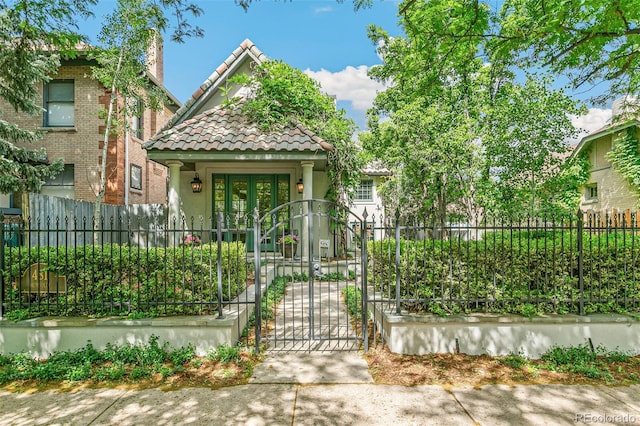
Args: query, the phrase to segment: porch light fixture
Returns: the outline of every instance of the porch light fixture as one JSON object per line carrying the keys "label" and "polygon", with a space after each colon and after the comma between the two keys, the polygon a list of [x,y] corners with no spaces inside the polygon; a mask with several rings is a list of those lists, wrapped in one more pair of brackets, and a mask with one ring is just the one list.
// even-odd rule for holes
{"label": "porch light fixture", "polygon": [[304,185],[301,177],[300,179],[296,184],[298,194],[302,194],[303,193]]}
{"label": "porch light fixture", "polygon": [[203,184],[199,177],[199,175],[196,171],[194,178],[191,182],[191,186],[193,193],[200,193],[202,189],[202,184]]}

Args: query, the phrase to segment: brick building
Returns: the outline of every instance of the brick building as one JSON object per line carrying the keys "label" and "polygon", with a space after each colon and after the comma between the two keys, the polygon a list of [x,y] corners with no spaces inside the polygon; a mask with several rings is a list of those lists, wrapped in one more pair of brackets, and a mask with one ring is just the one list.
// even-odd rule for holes
{"label": "brick building", "polygon": [[[19,114],[5,104],[0,106],[6,120],[18,124],[21,128],[46,131],[44,137],[29,148],[45,147],[49,162],[62,158],[66,168],[59,176],[43,185],[40,193],[94,202],[99,188],[105,121],[100,115],[100,111],[108,108],[109,94],[102,84],[91,77],[91,66],[96,64],[81,54],[77,59],[63,61],[57,73],[39,89],[44,113],[38,116]],[[164,90],[169,100],[162,111],[142,110],[138,116],[130,118],[130,128],[124,135],[110,139],[107,160],[107,183],[104,204],[166,203],[167,167],[149,159],[141,144],[156,133],[180,106],[180,102],[163,87],[162,45],[158,45],[150,56],[148,75],[151,82]],[[0,194],[0,207],[21,207],[21,197],[16,194]]]}

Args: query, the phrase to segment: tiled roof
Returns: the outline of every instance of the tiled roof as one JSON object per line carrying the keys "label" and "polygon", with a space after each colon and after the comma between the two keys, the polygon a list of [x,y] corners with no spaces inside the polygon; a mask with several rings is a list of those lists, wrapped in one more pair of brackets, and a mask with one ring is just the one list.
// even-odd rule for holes
{"label": "tiled roof", "polygon": [[374,160],[365,165],[365,166],[362,170],[362,174],[369,176],[389,176],[394,175],[392,171],[384,166],[380,160]]}
{"label": "tiled roof", "polygon": [[222,151],[328,151],[333,149],[331,145],[326,142],[301,124],[292,125],[276,132],[267,132],[260,130],[256,124],[248,122],[239,105],[233,108],[221,106],[217,106],[158,134],[143,145],[146,150],[159,150]]}
{"label": "tiled roof", "polygon": [[183,104],[163,127],[162,130],[168,129],[180,120],[189,110],[225,73],[245,53],[249,53],[259,65],[268,59],[255,45],[251,40],[245,39],[231,54],[223,63],[219,65],[213,73],[204,81],[187,101]]}

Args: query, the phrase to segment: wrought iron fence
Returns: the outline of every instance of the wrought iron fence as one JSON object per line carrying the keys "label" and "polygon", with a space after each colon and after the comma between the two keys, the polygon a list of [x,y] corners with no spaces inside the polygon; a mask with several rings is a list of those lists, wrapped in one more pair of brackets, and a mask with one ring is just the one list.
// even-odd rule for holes
{"label": "wrought iron fence", "polygon": [[0,316],[19,318],[55,315],[123,316],[127,317],[165,315],[213,315],[224,316],[226,312],[239,309],[241,305],[253,303],[251,298],[242,296],[253,282],[253,264],[247,260],[247,251],[244,241],[248,224],[230,218],[181,220],[159,225],[123,216],[96,224],[92,218],[55,218],[39,221],[4,223],[0,213],[0,239],[4,246],[0,253]]}
{"label": "wrought iron fence", "polygon": [[[559,218],[488,219],[479,224],[446,221],[405,225],[394,219],[372,217],[361,234],[372,240],[367,245],[369,300],[393,312],[429,312],[442,315],[473,312],[508,312],[530,315],[545,313],[638,312],[640,307],[640,215],[636,212],[621,212],[616,214],[598,213]],[[254,301],[244,293],[254,281],[254,259],[248,259],[246,241],[252,234],[252,217],[232,217],[202,218],[151,226],[144,221],[123,216],[95,226],[92,220],[57,218],[51,220],[4,223],[0,228],[0,239],[5,247],[0,252],[0,315],[17,318],[41,315],[116,315],[125,316],[223,314]],[[349,250],[363,249],[362,242],[357,239]]]}
{"label": "wrought iron fence", "polygon": [[626,211],[610,213],[581,213],[568,217],[549,218],[487,219],[478,224],[444,221],[407,225],[400,224],[397,220],[374,220],[373,233],[376,238],[368,244],[370,303],[378,303],[390,312],[427,312],[440,315],[476,312],[516,313],[528,316],[543,314],[638,312],[640,307],[640,213]]}

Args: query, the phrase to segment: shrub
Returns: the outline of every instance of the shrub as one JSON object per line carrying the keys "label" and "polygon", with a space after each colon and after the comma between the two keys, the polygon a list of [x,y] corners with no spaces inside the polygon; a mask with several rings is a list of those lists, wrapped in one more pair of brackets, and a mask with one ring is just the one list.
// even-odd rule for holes
{"label": "shrub", "polygon": [[[533,231],[509,231],[486,233],[481,240],[474,241],[446,240],[400,241],[399,277],[401,285],[401,298],[414,300],[403,307],[412,311],[428,311],[443,315],[460,312],[502,312],[532,316],[544,313],[578,313],[581,294],[579,282],[577,234],[575,230],[552,231],[537,230]],[[629,312],[640,308],[640,246],[629,232],[610,231],[602,234],[583,233],[582,238],[583,291],[585,313],[600,312]],[[396,281],[395,240],[368,242],[369,262],[368,281],[382,297],[394,298]]]}
{"label": "shrub", "polygon": [[[211,284],[211,277],[215,281],[217,274],[217,244],[146,249],[113,244],[99,246],[11,248],[4,248],[5,260],[4,278],[6,283],[13,283],[33,263],[44,262],[48,270],[66,277],[66,293],[36,294],[19,293],[14,285],[5,297],[7,316],[17,319],[43,315],[123,315],[148,316],[182,314],[202,314],[217,309],[214,302],[218,301],[217,286]],[[231,300],[246,288],[247,276],[246,247],[243,242],[224,242],[222,248],[223,300]]]}
{"label": "shrub", "polygon": [[356,318],[360,318],[362,313],[361,303],[362,303],[360,290],[354,286],[345,286],[342,290],[343,295],[347,309],[350,315]]}

